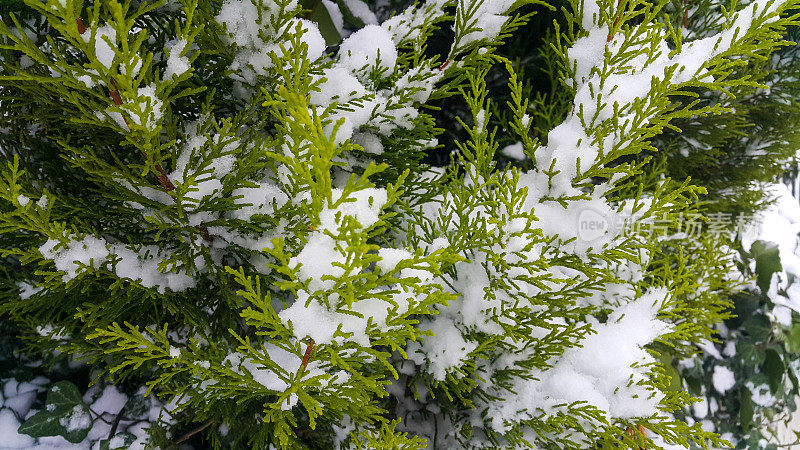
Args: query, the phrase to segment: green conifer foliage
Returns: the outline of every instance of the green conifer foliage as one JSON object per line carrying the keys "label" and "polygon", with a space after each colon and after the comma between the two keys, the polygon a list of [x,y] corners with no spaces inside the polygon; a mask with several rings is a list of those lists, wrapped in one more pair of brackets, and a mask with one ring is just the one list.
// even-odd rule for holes
{"label": "green conifer foliage", "polygon": [[[791,222],[791,201],[784,190],[771,184],[795,161],[797,134],[794,126],[797,114],[797,29],[791,26],[784,35],[788,40],[785,46],[768,57],[747,58],[736,71],[763,86],[742,86],[724,93],[697,91],[703,104],[718,104],[730,109],[723,114],[674,122],[679,130],[667,130],[653,140],[660,153],[655,160],[669,177],[689,177],[709,190],[697,207],[705,217],[700,232],[712,232],[719,256],[698,267],[703,268],[709,265],[730,267],[724,283],[705,282],[705,274],[698,272],[698,290],[706,295],[728,297],[732,300],[731,316],[715,327],[714,342],[700,341],[698,356],[671,363],[681,372],[690,393],[705,399],[687,410],[687,416],[720,433],[737,448],[763,448],[787,443],[786,437],[778,437],[780,424],[789,421],[796,406],[797,388],[797,353],[793,335],[793,296],[787,292],[796,271],[791,265],[791,251],[777,248],[774,243],[794,239]],[[717,2],[672,5],[673,25],[695,40],[718,28],[726,13]]]}
{"label": "green conifer foliage", "polygon": [[[742,57],[765,58],[781,45],[794,3],[768,0],[733,6],[705,37],[686,42],[665,15],[668,2],[572,2],[559,8],[541,1],[435,0],[408,6],[382,21],[365,4],[354,0],[300,4],[294,0],[184,0],[178,2],[27,0],[11,5],[0,29],[0,122],[5,163],[0,180],[0,254],[4,259],[0,312],[25,342],[30,367],[46,362],[51,371],[15,390],[39,393],[44,403],[0,410],[3,423],[19,424],[14,439],[30,446],[56,438],[108,448],[171,447],[187,442],[220,448],[665,448],[676,445],[722,445],[719,437],[673,415],[692,401],[674,382],[671,360],[688,356],[725,316],[725,266],[708,265],[719,253],[712,238],[670,238],[683,218],[695,214],[703,186],[663,177],[664,168],[652,163],[653,139],[678,121],[727,112],[725,105],[685,100],[700,91],[733,92],[756,85],[742,66]],[[530,99],[510,60],[496,53],[499,45],[532,17],[524,6],[534,3],[559,15],[542,51],[555,82],[552,92]],[[434,169],[421,162],[443,129],[460,129],[451,165]],[[436,102],[454,98],[467,105],[455,124],[437,122],[430,110]],[[499,167],[494,156],[512,135],[531,164]],[[492,102],[486,82],[492,69],[507,73],[508,103]],[[442,55],[428,51],[428,44],[442,27],[453,30]],[[78,367],[89,372],[94,386],[71,382]],[[493,111],[508,122],[506,131],[494,127]]]}

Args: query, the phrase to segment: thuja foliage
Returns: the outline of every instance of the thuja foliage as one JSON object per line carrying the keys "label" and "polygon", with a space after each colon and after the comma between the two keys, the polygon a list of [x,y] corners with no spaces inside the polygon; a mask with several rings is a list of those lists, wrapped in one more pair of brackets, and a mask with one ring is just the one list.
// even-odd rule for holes
{"label": "thuja foliage", "polygon": [[[715,326],[714,340],[697,342],[698,353],[689,359],[663,351],[661,360],[672,376],[672,385],[705,399],[686,409],[688,420],[701,422],[705,430],[715,430],[737,448],[776,448],[798,442],[791,434],[793,414],[797,407],[798,334],[795,298],[796,202],[783,187],[773,184],[792,165],[797,147],[796,123],[798,87],[796,76],[797,64],[796,27],[790,27],[785,34],[790,43],[767,58],[754,57],[735,70],[765,85],[760,87],[741,85],[731,92],[696,90],[704,104],[720,104],[730,109],[724,113],[673,121],[678,129],[665,131],[652,139],[657,151],[645,173],[651,177],[658,174],[680,179],[688,177],[708,190],[697,206],[697,216],[684,216],[679,230],[691,239],[680,243],[680,234],[672,235],[670,247],[689,256],[698,255],[703,258],[688,266],[696,282],[693,295],[701,291],[706,300],[731,298],[731,316]],[[569,109],[569,95],[558,89],[550,48],[541,49],[537,39],[548,39],[548,32],[536,34],[536,28],[508,42],[500,50],[526,72],[526,88],[541,111],[554,108]],[[692,40],[720,31],[726,13],[721,2],[677,2],[667,6],[673,27]],[[520,157],[513,136],[508,136],[510,144],[503,152],[503,160],[526,168],[531,160]],[[708,266],[729,267],[730,271],[709,279]],[[541,115],[540,133],[546,133],[552,126],[550,114]],[[698,235],[714,237],[698,247]],[[645,152],[638,155],[641,160],[651,155]]]}
{"label": "thuja foliage", "polygon": [[[798,136],[793,126],[798,113],[797,54],[797,28],[791,26],[787,31],[788,45],[766,58],[752,58],[735,70],[765,85],[758,88],[740,86],[737,91],[722,93],[710,91],[697,92],[704,103],[725,105],[730,110],[723,114],[674,122],[681,131],[667,131],[653,141],[660,151],[657,160],[667,175],[678,178],[688,176],[708,189],[698,209],[706,216],[705,229],[714,232],[720,258],[708,262],[712,265],[721,265],[720,261],[735,262],[735,268],[725,277],[734,283],[702,283],[697,287],[704,292],[714,291],[733,300],[732,316],[716,326],[714,342],[698,342],[701,351],[695,357],[675,362],[690,392],[705,399],[687,409],[687,416],[720,433],[737,448],[774,448],[797,440],[783,433],[796,409],[798,356],[797,304],[793,290],[796,228],[793,224],[797,204],[783,186],[773,184],[795,160]],[[672,9],[673,26],[682,28],[685,35],[705,36],[724,22],[724,10],[716,2],[702,2],[689,5],[673,4]]]}
{"label": "thuja foliage", "polygon": [[[46,366],[38,379],[15,373],[11,391],[40,399],[0,410],[21,445],[83,442],[104,448],[176,446],[186,442],[218,448],[657,448],[722,445],[719,437],[674,415],[693,400],[677,383],[671,360],[688,356],[726,315],[726,265],[708,264],[717,257],[712,236],[669,239],[684,217],[695,215],[704,187],[663,176],[663,165],[653,164],[653,139],[679,121],[729,112],[729,107],[697,98],[698,92],[736,92],[759,84],[742,66],[783,46],[782,32],[796,21],[793,2],[762,1],[727,5],[717,29],[688,39],[673,26],[666,1],[546,2],[437,0],[407,6],[381,21],[366,4],[353,0],[300,4],[292,0],[187,0],[176,2],[24,0],[3,12],[0,80],[3,170],[0,182],[3,277],[1,313],[18,338],[18,370]],[[499,45],[533,16],[532,3],[560,17],[550,28],[545,51],[554,80],[552,92],[531,99],[511,61],[496,52]],[[462,129],[449,166],[433,169],[422,162],[445,128]],[[499,142],[514,139],[530,162],[526,167],[496,164]],[[491,102],[486,81],[492,69],[507,74],[508,102]],[[467,106],[455,122],[436,122],[433,106],[457,97]],[[450,41],[441,53],[428,46],[443,28]],[[505,129],[492,126],[503,116]]]}
{"label": "thuja foliage", "polygon": [[[729,112],[704,118],[679,121],[674,124],[682,131],[666,131],[654,143],[661,151],[662,157],[668,160],[667,174],[677,178],[690,177],[707,188],[709,192],[704,208],[709,215],[719,211],[734,215],[750,215],[762,209],[769,200],[768,189],[757,188],[758,182],[771,182],[779,178],[792,160],[800,138],[792,124],[796,122],[798,113],[796,102],[799,85],[794,74],[798,66],[796,41],[798,30],[791,26],[785,36],[790,44],[765,58],[761,56],[749,57],[735,70],[739,74],[763,85],[756,89],[751,86],[738,86],[725,92],[697,91],[698,96],[683,100],[688,102],[698,98],[704,103],[723,105],[729,108]],[[673,26],[680,27],[687,36],[704,37],[724,26],[724,5],[711,1],[694,3],[690,6],[673,6]]]}

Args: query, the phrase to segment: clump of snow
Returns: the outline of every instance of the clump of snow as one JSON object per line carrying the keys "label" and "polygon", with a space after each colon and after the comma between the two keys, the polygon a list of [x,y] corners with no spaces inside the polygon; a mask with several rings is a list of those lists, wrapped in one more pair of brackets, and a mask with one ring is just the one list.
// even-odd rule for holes
{"label": "clump of snow", "polygon": [[769,314],[770,318],[774,321],[778,323],[787,328],[790,328],[792,324],[792,309],[785,306],[780,305],[776,305]]}
{"label": "clump of snow", "polygon": [[526,155],[525,155],[523,146],[521,142],[516,142],[518,143],[511,144],[505,147],[500,152],[505,156],[511,159],[517,160],[521,160],[525,159]]}
{"label": "clump of snow", "polygon": [[167,67],[164,75],[164,79],[170,79],[174,76],[179,76],[188,71],[190,68],[189,58],[186,56],[181,56],[186,48],[187,44],[186,39],[181,39],[169,45],[169,56],[167,62]]}
{"label": "clump of snow", "polygon": [[733,372],[728,367],[718,365],[714,367],[714,371],[712,375],[712,381],[715,389],[721,394],[723,394],[732,388],[735,384],[735,377]]}
{"label": "clump of snow", "polygon": [[169,271],[163,272],[157,267],[167,256],[162,249],[156,246],[143,246],[138,249],[121,244],[108,244],[104,239],[91,236],[87,236],[79,240],[75,240],[70,237],[64,243],[51,239],[44,243],[39,250],[43,257],[53,261],[57,270],[65,272],[62,278],[65,282],[72,280],[82,272],[84,267],[101,268],[108,262],[114,261],[112,267],[118,277],[131,279],[148,288],[156,288],[163,293],[168,288],[174,291],[182,291],[195,285],[193,278],[186,274],[176,271]]}
{"label": "clump of snow", "polygon": [[392,73],[396,64],[398,55],[397,49],[390,33],[378,25],[369,25],[354,33],[341,43],[339,51],[339,63],[353,72],[358,73],[365,68],[376,67],[388,73]]}
{"label": "clump of snow", "polygon": [[92,422],[91,417],[83,404],[79,404],[74,406],[70,414],[59,419],[59,424],[67,430],[67,432],[72,432],[80,430],[84,430],[90,427]]}
{"label": "clump of snow", "polygon": [[386,323],[388,318],[393,315],[401,315],[408,311],[412,298],[403,294],[397,294],[393,296],[395,305],[380,299],[368,297],[357,299],[350,308],[348,312],[338,312],[335,296],[331,296],[328,300],[332,307],[330,309],[318,299],[310,299],[305,292],[301,292],[295,302],[289,307],[277,314],[286,325],[291,324],[294,335],[299,339],[312,338],[318,346],[335,342],[353,342],[361,346],[370,347],[370,341],[368,333],[371,325],[379,330],[385,331],[389,329]]}
{"label": "clump of snow", "polygon": [[584,402],[606,413],[609,418],[621,418],[646,417],[659,412],[658,407],[663,395],[637,383],[647,378],[648,364],[656,363],[654,359],[643,347],[672,330],[671,326],[656,317],[668,294],[664,288],[642,296],[620,307],[610,315],[606,323],[593,325],[593,333],[583,340],[580,347],[568,349],[555,361],[551,369],[533,372],[534,378],[529,380],[520,379],[515,381],[513,391],[517,394],[506,401],[489,405],[494,429],[499,432],[507,431],[507,423],[536,417],[536,410],[550,411],[558,405],[576,402]]}
{"label": "clump of snow", "polygon": [[320,213],[319,218],[320,223],[318,231],[310,234],[306,243],[301,251],[290,260],[290,267],[298,267],[298,275],[300,280],[309,281],[309,286],[312,291],[319,289],[329,289],[333,287],[336,279],[344,275],[345,270],[342,266],[346,260],[346,249],[325,231],[336,233],[346,217],[354,218],[359,227],[368,228],[375,224],[379,219],[380,212],[387,199],[386,190],[377,188],[367,188],[349,194],[347,198],[341,198],[343,191],[339,189],[333,189],[332,204],[327,205]]}
{"label": "clump of snow", "polygon": [[[766,210],[741,232],[742,247],[749,252],[754,242],[760,240],[777,246],[782,270],[774,274],[769,288],[766,294],[775,305],[786,307],[800,313],[800,282],[796,281],[800,273],[800,243],[796,238],[800,230],[800,205],[791,193],[786,185],[779,183],[760,187],[766,195],[774,200]],[[786,313],[778,310],[775,318],[786,322],[791,320],[786,318]],[[751,260],[751,269],[755,270],[755,262]]]}
{"label": "clump of snow", "polygon": [[287,411],[290,410],[297,404],[298,398],[297,394],[293,393],[291,393],[281,404],[281,410]]}
{"label": "clump of snow", "polygon": [[[605,121],[613,119],[623,124],[623,129],[627,129],[633,123],[648,122],[649,117],[638,117],[631,105],[650,96],[656,85],[655,80],[667,81],[677,86],[695,79],[702,79],[705,74],[703,64],[728,50],[735,40],[743,40],[752,23],[754,8],[761,8],[757,1],[734,14],[732,25],[718,34],[684,44],[680,52],[672,54],[665,38],[658,40],[658,46],[650,50],[643,47],[634,51],[619,34],[609,41],[609,24],[601,23],[600,6],[594,1],[583,2],[582,21],[588,34],[576,40],[568,50],[570,65],[574,70],[573,82],[576,92],[572,112],[564,121],[549,132],[546,146],[536,151],[536,166],[543,169],[552,167],[560,173],[546,178],[551,197],[581,194],[570,184],[578,175],[598,162],[599,156],[612,150],[625,140],[615,133],[599,139],[591,132]],[[665,35],[661,27],[652,31]],[[610,56],[615,64],[604,64]],[[624,64],[619,58],[626,54]],[[595,189],[607,189],[598,185]]]}
{"label": "clump of snow", "polygon": [[753,402],[762,407],[768,408],[772,406],[777,402],[777,398],[772,393],[769,385],[765,384],[757,386],[749,380],[746,384],[747,389],[751,391],[751,398]]}
{"label": "clump of snow", "polygon": [[231,216],[241,220],[249,220],[253,215],[260,214],[273,214],[275,211],[288,202],[288,196],[276,185],[268,180],[260,183],[255,187],[249,187],[239,188],[232,191],[231,196],[235,198],[235,202],[242,206],[235,210],[231,211]]}
{"label": "clump of snow", "polygon": [[474,18],[474,24],[470,21],[470,25],[478,29],[462,35],[458,41],[453,44],[460,48],[477,41],[493,39],[498,36],[502,29],[502,27],[508,19],[508,16],[504,15],[515,2],[515,0],[470,0],[458,3],[458,8],[461,9],[460,14]]}
{"label": "clump of snow", "polygon": [[136,77],[141,69],[143,62],[142,58],[137,54],[132,55],[130,60],[127,60],[122,63],[119,68],[121,73],[132,77]]}
{"label": "clump of snow", "polygon": [[16,449],[29,449],[34,447],[35,441],[31,436],[20,434],[17,431],[20,425],[19,421],[11,409],[4,408],[0,410],[0,436],[2,436],[2,444],[3,448]]}
{"label": "clump of snow", "polygon": [[345,257],[338,248],[333,238],[321,232],[316,232],[311,234],[301,252],[291,259],[290,267],[299,265],[298,276],[300,280],[310,280],[310,290],[325,289],[330,289],[335,285],[335,280],[343,275],[346,270],[339,265],[345,264]]}
{"label": "clump of snow", "polygon": [[353,217],[362,228],[369,228],[379,220],[380,211],[387,201],[387,194],[385,189],[379,188],[368,188],[350,193],[348,197],[342,198],[343,190],[334,188],[332,192],[332,205],[329,205],[321,211],[319,217],[321,230],[336,232],[341,224],[344,217]]}
{"label": "clump of snow", "polygon": [[23,417],[27,416],[31,409],[38,393],[42,392],[46,390],[43,386],[49,381],[43,377],[38,377],[28,382],[20,382],[15,379],[11,379],[3,380],[4,384],[2,388],[2,407],[9,408],[19,417]]}
{"label": "clump of snow", "polygon": [[39,335],[44,337],[48,337],[54,340],[64,340],[70,337],[69,333],[64,330],[57,330],[51,323],[46,325],[40,325],[36,327],[36,331]]}
{"label": "clump of snow", "polygon": [[43,257],[54,262],[57,270],[65,272],[64,281],[68,281],[76,277],[81,267],[85,266],[97,268],[101,264],[108,258],[109,252],[105,241],[92,236],[88,236],[78,241],[69,240],[65,243],[62,243],[57,240],[50,239],[41,246],[39,250]]}
{"label": "clump of snow", "polygon": [[97,111],[95,114],[97,118],[104,122],[107,118],[111,118],[119,127],[125,131],[131,131],[123,115],[118,111],[112,111],[110,106],[103,112]]}
{"label": "clump of snow", "polygon": [[318,86],[317,90],[311,92],[309,99],[311,104],[316,105],[326,106],[334,102],[345,103],[354,98],[361,97],[365,95],[367,91],[363,84],[348,70],[343,67],[333,67],[324,70],[322,76],[325,80]]}
{"label": "clump of snow", "polygon": [[96,399],[92,399],[90,395],[92,391],[88,391],[84,397],[84,401],[88,404],[90,404],[93,411],[98,414],[102,414],[107,413],[116,415],[121,410],[128,400],[128,396],[123,393],[114,385],[108,385],[110,386],[105,386]]}
{"label": "clump of snow", "polygon": [[366,3],[360,0],[343,0],[344,4],[347,8],[354,16],[362,21],[366,25],[378,25],[378,20],[375,14],[370,9]]}
{"label": "clump of snow", "polygon": [[113,26],[107,24],[97,28],[94,38],[95,40],[95,55],[100,63],[107,68],[111,67],[114,61],[115,55],[115,50],[117,43],[117,36],[116,31]]}
{"label": "clump of snow", "polygon": [[709,409],[709,404],[707,399],[703,398],[697,402],[692,404],[692,411],[695,418],[702,419],[708,416]]}
{"label": "clump of snow", "polygon": [[121,244],[115,244],[110,247],[116,259],[113,269],[119,278],[134,280],[144,287],[155,288],[163,294],[167,288],[175,292],[183,291],[195,285],[195,280],[188,274],[176,271],[170,271],[162,272],[158,266],[167,256],[162,249],[155,246],[144,246],[137,250]]}
{"label": "clump of snow", "polygon": [[[251,375],[255,381],[271,391],[282,392],[289,388],[288,379],[299,370],[303,360],[299,356],[280,347],[270,344],[265,344],[263,348],[263,358],[274,363],[268,366],[237,353],[232,353],[227,356],[224,363],[236,370],[242,369]],[[307,365],[303,378],[310,378],[319,376],[330,379],[334,377],[326,374],[319,368],[319,361],[312,361]]]}
{"label": "clump of snow", "polygon": [[283,12],[294,10],[297,6],[297,1],[292,1],[282,7],[272,2],[258,2],[263,8],[259,15],[259,8],[249,0],[226,0],[215,20],[226,27],[227,35],[222,37],[237,47],[235,58],[231,68],[239,79],[255,86],[257,75],[264,75],[273,64],[271,54],[280,58],[284,56],[281,46],[292,54],[298,49],[293,49],[290,37],[296,33],[302,33],[301,42],[307,46],[307,58],[312,61],[321,57],[326,47],[325,41],[314,22],[303,19],[293,18],[283,21],[276,20]]}
{"label": "clump of snow", "polygon": [[310,20],[293,18],[288,22],[287,29],[292,33],[298,32],[302,33],[301,38],[302,43],[306,44],[307,48],[307,58],[312,61],[321,57],[326,48],[326,43],[316,23]]}
{"label": "clump of snow", "polygon": [[365,152],[378,155],[384,153],[384,147],[379,137],[371,133],[357,133],[353,135],[352,140],[353,143],[362,147]]}
{"label": "clump of snow", "polygon": [[331,134],[335,125],[341,122],[334,140],[337,145],[352,137],[356,129],[366,124],[379,113],[387,100],[376,93],[371,92],[347,69],[341,66],[337,66],[325,70],[322,75],[323,81],[318,85],[317,90],[310,92],[309,99],[311,105],[324,109],[335,104],[337,108],[328,118],[331,122],[326,128],[326,133]]}
{"label": "clump of snow", "polygon": [[20,290],[20,298],[27,299],[39,292],[43,290],[43,288],[31,284],[26,282],[17,282],[17,286]]}
{"label": "clump of snow", "polygon": [[76,77],[77,80],[82,82],[86,87],[90,89],[96,86],[96,84],[91,76],[92,75],[82,75]]}
{"label": "clump of snow", "polygon": [[376,264],[381,270],[382,272],[387,273],[393,271],[397,265],[399,263],[404,260],[411,259],[413,256],[408,250],[391,248],[380,248],[378,254],[382,259]]}
{"label": "clump of snow", "polygon": [[440,316],[430,324],[420,329],[432,331],[433,336],[424,339],[422,343],[410,342],[406,350],[410,359],[419,365],[424,366],[427,359],[429,373],[437,380],[444,380],[449,370],[461,366],[468,355],[477,348],[478,343],[465,340],[462,333],[448,317]]}
{"label": "clump of snow", "polygon": [[46,194],[43,194],[36,203],[36,205],[39,209],[43,209],[47,208],[48,204],[48,198]]}
{"label": "clump of snow", "polygon": [[[156,96],[156,84],[153,84],[138,88],[139,102],[139,109],[129,116],[133,121],[139,125],[144,124],[147,128],[151,130],[155,129],[156,124],[160,121],[163,115],[163,101]],[[139,119],[144,117],[144,123]]]}
{"label": "clump of snow", "polygon": [[260,25],[256,20],[260,13],[252,0],[227,0],[222,3],[222,8],[214,20],[226,26],[226,31],[231,35],[230,41],[242,46],[254,46],[261,43],[258,36]]}

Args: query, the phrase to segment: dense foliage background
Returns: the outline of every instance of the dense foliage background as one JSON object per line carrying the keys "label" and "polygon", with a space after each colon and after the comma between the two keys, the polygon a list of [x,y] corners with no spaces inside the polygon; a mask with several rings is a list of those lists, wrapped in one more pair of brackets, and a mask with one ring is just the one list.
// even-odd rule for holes
{"label": "dense foliage background", "polygon": [[696,448],[774,448],[791,443],[778,431],[796,409],[800,347],[799,249],[800,206],[779,179],[797,167],[797,2],[432,0],[427,2],[389,1],[204,0],[160,1],[13,0],[0,3],[0,269],[0,444],[18,448]]}

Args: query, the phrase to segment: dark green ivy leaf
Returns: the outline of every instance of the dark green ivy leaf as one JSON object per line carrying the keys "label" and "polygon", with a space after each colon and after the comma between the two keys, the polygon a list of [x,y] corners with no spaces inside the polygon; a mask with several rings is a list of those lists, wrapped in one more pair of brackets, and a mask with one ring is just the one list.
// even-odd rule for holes
{"label": "dark green ivy leaf", "polygon": [[694,377],[685,378],[688,388],[690,394],[694,396],[700,396],[702,391],[702,380]]}
{"label": "dark green ivy leaf", "polygon": [[791,329],[789,330],[787,338],[787,350],[795,354],[800,354],[800,325],[793,325]]}
{"label": "dark green ivy leaf", "polygon": [[660,357],[660,361],[665,370],[666,375],[670,377],[670,382],[667,390],[678,392],[683,390],[682,378],[680,374],[676,368],[672,364],[674,359],[672,355],[667,352],[663,352]]}
{"label": "dark green ivy leaf", "polygon": [[763,361],[764,353],[757,348],[755,344],[750,341],[742,340],[736,343],[737,356],[739,355],[744,365],[751,366],[760,365]]}
{"label": "dark green ivy leaf", "polygon": [[763,294],[769,290],[771,280],[774,273],[782,271],[782,268],[778,249],[776,245],[759,240],[752,244],[751,250],[756,262],[756,266],[757,284]]}
{"label": "dark green ivy leaf", "polygon": [[100,441],[100,450],[109,450],[124,449],[129,447],[136,439],[135,435],[125,432],[121,433],[117,433],[112,439],[104,439]]}
{"label": "dark green ivy leaf", "polygon": [[784,373],[786,373],[792,385],[792,389],[791,392],[796,394],[800,389],[800,383],[799,383],[797,378],[792,370],[788,370]]}
{"label": "dark green ivy leaf", "polygon": [[146,414],[149,409],[149,403],[144,397],[140,396],[134,396],[127,401],[125,405],[125,411],[126,415],[133,417],[141,416]]}
{"label": "dark green ivy leaf", "polygon": [[763,366],[763,373],[767,376],[769,385],[772,392],[776,393],[783,389],[783,375],[785,371],[785,366],[779,354],[773,349],[767,349],[765,353],[765,358]]}
{"label": "dark green ivy leaf", "polygon": [[47,395],[45,408],[28,419],[19,427],[18,432],[36,438],[50,436],[61,436],[71,443],[79,443],[85,439],[92,425],[91,415],[87,405],[82,400],[80,393],[75,385],[67,381],[61,381],[53,385]]}
{"label": "dark green ivy leaf", "polygon": [[77,404],[82,403],[82,397],[76,386],[72,383],[67,381],[62,381],[54,384],[48,393],[46,404],[51,405],[49,404],[55,405],[56,408],[70,408]]}
{"label": "dark green ivy leaf", "polygon": [[748,429],[752,421],[754,412],[754,408],[753,403],[751,397],[751,392],[745,387],[740,388],[740,406],[739,410],[740,424],[743,429]]}
{"label": "dark green ivy leaf", "polygon": [[741,327],[746,318],[750,317],[755,314],[759,307],[760,301],[763,299],[758,295],[750,295],[742,293],[739,293],[733,296],[734,306],[734,317],[727,319],[726,322],[731,328],[737,328]]}
{"label": "dark green ivy leaf", "polygon": [[364,27],[365,23],[359,17],[354,14],[343,0],[337,0],[337,3],[342,13],[344,20],[350,25],[354,28],[359,29]]}
{"label": "dark green ivy leaf", "polygon": [[764,315],[759,314],[757,315],[752,315],[744,320],[742,327],[748,334],[750,336],[754,338],[760,342],[764,341],[768,341],[770,336],[772,336],[772,322]]}
{"label": "dark green ivy leaf", "polygon": [[331,17],[327,8],[321,1],[306,0],[301,3],[304,9],[310,10],[310,13],[306,17],[317,24],[319,30],[326,42],[326,45],[330,46],[339,44],[341,37]]}

